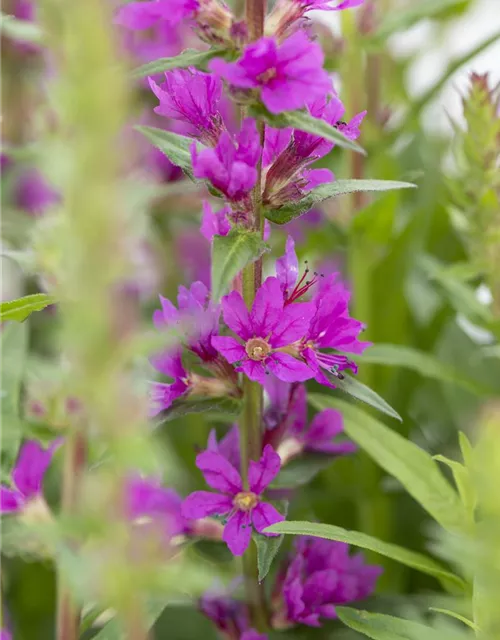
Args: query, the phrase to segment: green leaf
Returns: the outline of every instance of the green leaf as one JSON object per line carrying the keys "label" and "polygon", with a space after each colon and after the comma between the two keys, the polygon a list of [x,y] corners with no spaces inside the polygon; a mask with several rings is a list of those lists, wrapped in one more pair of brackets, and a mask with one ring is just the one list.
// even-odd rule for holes
{"label": "green leaf", "polygon": [[38,25],[27,20],[20,20],[11,15],[0,13],[0,32],[4,35],[13,39],[29,43],[37,43],[42,41],[42,31]]}
{"label": "green leaf", "polygon": [[190,148],[194,141],[187,137],[165,130],[147,126],[138,125],[134,128],[142,133],[148,140],[168,157],[173,164],[179,167],[193,180]]}
{"label": "green leaf", "polygon": [[458,590],[463,591],[465,587],[465,582],[434,560],[420,553],[409,550],[394,544],[385,542],[376,538],[360,532],[348,530],[334,525],[295,521],[285,521],[270,526],[265,530],[278,533],[310,536],[342,542],[374,552],[394,560],[404,565],[437,578],[448,588],[451,588],[454,592]]}
{"label": "green leaf", "polygon": [[229,289],[232,281],[244,267],[258,259],[264,252],[269,250],[268,246],[261,238],[259,233],[233,228],[227,236],[215,236],[213,240],[212,251],[211,285],[212,289],[212,298],[216,303]]}
{"label": "green leaf", "polygon": [[417,3],[411,3],[404,8],[399,10],[395,10],[385,13],[386,16],[373,36],[368,39],[367,44],[379,46],[394,34],[408,29],[422,20],[433,18],[453,7],[464,4],[464,0],[421,0]]}
{"label": "green leaf", "polygon": [[283,467],[281,469],[278,475],[269,487],[274,488],[292,488],[304,485],[311,481],[316,475],[331,465],[335,461],[335,457],[317,453],[307,453],[297,458],[292,460]]}
{"label": "green leaf", "polygon": [[365,151],[358,144],[346,137],[343,133],[333,126],[321,119],[315,118],[305,111],[294,111],[284,112],[280,114],[273,114],[269,112],[262,106],[254,106],[250,108],[250,115],[259,119],[263,119],[266,123],[275,128],[285,128],[290,127],[320,136],[335,143],[339,146],[366,155]]}
{"label": "green leaf", "polygon": [[[258,578],[259,583],[261,583],[267,575],[284,539],[284,535],[274,536],[266,536],[256,532],[254,532],[252,536],[256,546],[257,550]],[[279,512],[286,516],[288,509],[288,503],[285,502],[280,505],[274,503]]]}
{"label": "green leaf", "polygon": [[466,511],[457,494],[443,475],[431,455],[412,442],[406,439],[357,407],[332,396],[317,394],[309,394],[309,401],[317,409],[335,408],[343,413],[345,433],[368,453],[384,470],[396,478],[422,507],[439,523],[446,529],[453,532],[470,532],[471,522],[470,514]]}
{"label": "green leaf", "polygon": [[212,49],[205,51],[201,51],[194,49],[186,49],[177,56],[171,57],[161,58],[149,63],[143,65],[134,70],[131,75],[135,78],[139,78],[154,75],[179,68],[195,67],[202,70],[206,69],[207,63],[215,57],[224,55],[224,50]]}
{"label": "green leaf", "polygon": [[10,323],[3,327],[1,334],[1,368],[2,372],[1,381],[1,420],[2,428],[1,433],[2,451],[8,463],[13,463],[16,457],[22,433],[22,426],[19,415],[21,386],[24,373],[28,343],[28,328],[27,324]]}
{"label": "green leaf", "polygon": [[453,383],[479,395],[494,395],[494,389],[485,387],[473,379],[456,370],[429,354],[410,347],[388,344],[375,344],[364,352],[362,356],[356,356],[356,360],[363,363],[367,363],[407,368],[417,372],[426,378],[430,378],[445,382]]}
{"label": "green leaf", "polygon": [[24,321],[33,312],[42,310],[48,306],[57,302],[56,297],[41,293],[38,293],[14,300],[0,303],[0,321],[4,322],[10,320],[18,322]]}
{"label": "green leaf", "polygon": [[362,383],[355,378],[351,376],[344,374],[342,379],[335,376],[327,374],[335,386],[344,392],[385,414],[390,416],[402,422],[401,416],[382,398],[373,390]]}
{"label": "green leaf", "polygon": [[322,185],[310,191],[305,197],[298,201],[281,207],[278,209],[269,209],[265,210],[265,216],[271,221],[277,224],[285,224],[296,218],[309,210],[319,203],[330,198],[357,192],[378,192],[409,188],[414,188],[417,186],[411,183],[388,180],[356,180],[338,180],[329,184]]}
{"label": "green leaf", "polygon": [[[127,636],[118,619],[114,617],[96,634],[93,637],[94,640],[124,640]],[[163,600],[158,599],[148,603],[147,607],[146,618],[147,628],[151,628],[164,610],[168,603]]]}
{"label": "green leaf", "polygon": [[429,610],[440,613],[458,620],[462,622],[467,626],[476,631],[479,631],[479,627],[472,621],[468,619],[464,616],[460,614],[446,609],[434,607],[429,607]]}
{"label": "green leaf", "polygon": [[451,470],[464,507],[472,514],[474,512],[477,502],[476,492],[468,470],[465,466],[458,462],[450,459],[442,455],[436,455],[433,459],[447,465]]}
{"label": "green leaf", "polygon": [[340,620],[346,625],[352,629],[365,635],[374,640],[461,640],[462,636],[458,636],[453,632],[448,632],[441,629],[434,629],[420,623],[388,615],[364,611],[346,607],[336,607],[336,611]]}
{"label": "green leaf", "polygon": [[173,420],[191,413],[201,413],[212,412],[225,414],[237,418],[241,413],[242,402],[235,398],[224,396],[226,397],[198,398],[194,398],[187,400],[176,400],[170,408],[158,415],[155,421],[155,425],[159,426],[163,423]]}

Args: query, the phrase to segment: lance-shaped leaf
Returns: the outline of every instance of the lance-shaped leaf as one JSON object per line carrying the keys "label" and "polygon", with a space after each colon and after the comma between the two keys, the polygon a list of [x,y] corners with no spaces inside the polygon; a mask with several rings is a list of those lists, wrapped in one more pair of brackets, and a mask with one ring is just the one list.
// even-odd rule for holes
{"label": "lance-shaped leaf", "polygon": [[463,505],[457,493],[441,472],[436,462],[428,452],[389,428],[357,407],[332,396],[321,394],[309,394],[309,402],[319,410],[334,408],[342,412],[344,420],[344,429],[347,435],[363,449],[387,472],[396,478],[432,517],[446,529],[451,532],[470,533],[472,523],[470,514]]}
{"label": "lance-shaped leaf", "polygon": [[211,49],[207,51],[201,51],[193,49],[186,49],[177,56],[171,57],[161,58],[149,63],[143,65],[134,70],[132,74],[134,78],[139,78],[153,75],[180,68],[194,67],[198,69],[204,70],[211,59],[217,56],[225,55],[223,51],[216,49]]}
{"label": "lance-shaped leaf", "polygon": [[244,267],[258,259],[264,252],[269,250],[268,246],[262,239],[259,233],[233,228],[227,236],[215,236],[213,240],[212,253],[211,283],[213,300],[217,302],[229,289],[231,282]]}
{"label": "lance-shaped leaf", "polygon": [[336,128],[323,120],[311,116],[308,112],[299,110],[273,114],[267,111],[262,105],[251,107],[250,114],[258,119],[262,119],[273,128],[285,128],[290,127],[322,137],[333,142],[339,146],[365,155],[363,148],[355,142],[351,140]]}
{"label": "lance-shaped leaf", "polygon": [[336,607],[336,611],[340,620],[350,628],[375,640],[466,640],[467,636],[461,635],[454,631],[446,631],[442,629],[437,629],[412,621],[384,614],[375,613],[346,607]]}
{"label": "lance-shaped leaf", "polygon": [[415,184],[405,182],[386,180],[356,180],[338,180],[329,184],[322,185],[312,190],[305,196],[296,202],[293,202],[278,209],[269,209],[265,210],[265,216],[271,221],[277,224],[285,224],[296,218],[306,212],[321,202],[330,198],[357,192],[379,192],[410,188],[416,188]]}
{"label": "lance-shaped leaf", "polygon": [[[284,539],[284,535],[274,536],[266,536],[253,531],[252,537],[257,549],[258,579],[261,583],[267,575]],[[275,503],[276,509],[286,517],[288,509],[288,503],[284,501],[281,504]]]}
{"label": "lance-shaped leaf", "polygon": [[48,306],[57,302],[56,297],[41,293],[30,295],[21,298],[6,302],[0,303],[0,321],[4,322],[10,320],[18,322],[22,322],[34,312],[42,310]]}
{"label": "lance-shaped leaf", "polygon": [[140,132],[155,146],[167,156],[173,164],[179,167],[194,181],[193,175],[190,150],[193,140],[187,137],[165,130],[141,125],[134,127]]}
{"label": "lance-shaped leaf", "polygon": [[155,425],[158,426],[165,422],[170,421],[191,413],[208,413],[223,414],[235,419],[241,414],[241,401],[236,398],[227,397],[199,398],[193,398],[185,400],[177,400],[173,402],[172,406],[158,415],[155,419]]}
{"label": "lance-shaped leaf", "polygon": [[299,521],[286,521],[270,525],[265,531],[283,534],[302,535],[315,537],[342,542],[380,554],[404,565],[437,578],[448,588],[455,592],[464,590],[465,584],[463,580],[452,573],[440,564],[427,556],[381,540],[361,532],[348,530],[334,525]]}
{"label": "lance-shaped leaf", "polygon": [[335,386],[344,392],[382,412],[402,422],[402,419],[398,412],[393,408],[380,396],[373,390],[359,381],[354,377],[344,374],[342,378],[327,374]]}

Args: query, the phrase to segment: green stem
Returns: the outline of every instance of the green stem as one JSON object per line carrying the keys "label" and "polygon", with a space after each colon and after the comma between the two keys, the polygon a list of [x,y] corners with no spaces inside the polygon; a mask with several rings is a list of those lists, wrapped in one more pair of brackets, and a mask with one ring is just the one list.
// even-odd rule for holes
{"label": "green stem", "polygon": [[[65,452],[62,485],[62,512],[66,517],[75,513],[78,509],[81,479],[86,463],[86,443],[85,438],[81,431],[75,429],[69,436],[65,444]],[[76,605],[69,589],[62,576],[59,574],[58,583],[57,635],[57,640],[78,640],[80,624],[80,611]]]}

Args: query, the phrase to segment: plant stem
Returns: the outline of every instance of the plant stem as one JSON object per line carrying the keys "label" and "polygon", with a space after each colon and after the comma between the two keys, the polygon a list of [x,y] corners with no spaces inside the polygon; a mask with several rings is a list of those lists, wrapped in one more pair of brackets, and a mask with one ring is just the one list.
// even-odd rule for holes
{"label": "plant stem", "polygon": [[[77,511],[78,506],[82,473],[85,469],[86,459],[86,441],[82,432],[75,429],[69,436],[65,444],[65,451],[62,488],[62,512],[65,516],[69,516]],[[62,576],[59,574],[58,581],[57,636],[57,640],[79,640],[80,613]]]}
{"label": "plant stem", "polygon": [[[245,377],[243,383],[244,407],[240,422],[241,472],[245,488],[248,488],[248,471],[250,460],[259,460],[262,449],[262,423],[263,391],[261,386]],[[247,601],[250,612],[252,627],[263,633],[268,628],[265,593],[258,581],[258,572],[256,548],[252,542],[243,557],[243,569]],[[245,0],[245,14],[250,42],[258,39],[263,36],[266,8],[266,0]],[[247,306],[251,308],[257,291],[262,281],[262,260],[260,259],[244,268],[242,275],[243,296]],[[252,215],[250,221],[251,229],[263,235],[264,223],[262,212],[262,160],[260,159],[257,168],[257,180],[252,195]],[[265,132],[263,123],[257,123],[262,146]]]}

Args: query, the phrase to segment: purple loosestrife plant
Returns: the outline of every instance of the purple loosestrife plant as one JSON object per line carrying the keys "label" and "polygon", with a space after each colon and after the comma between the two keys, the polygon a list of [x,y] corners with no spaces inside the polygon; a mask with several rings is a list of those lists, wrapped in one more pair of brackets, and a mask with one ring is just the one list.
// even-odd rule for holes
{"label": "purple loosestrife plant", "polygon": [[197,466],[202,472],[208,485],[221,493],[213,493],[205,491],[197,491],[187,497],[183,504],[182,512],[185,517],[193,519],[216,515],[225,516],[226,522],[224,529],[223,538],[234,555],[242,555],[250,543],[252,527],[259,532],[274,523],[284,520],[283,516],[269,503],[262,501],[262,494],[279,472],[280,468],[280,458],[271,447],[266,446],[259,462],[250,461],[248,473],[249,490],[245,490],[240,474],[221,453],[208,450],[198,455],[196,461]]}

